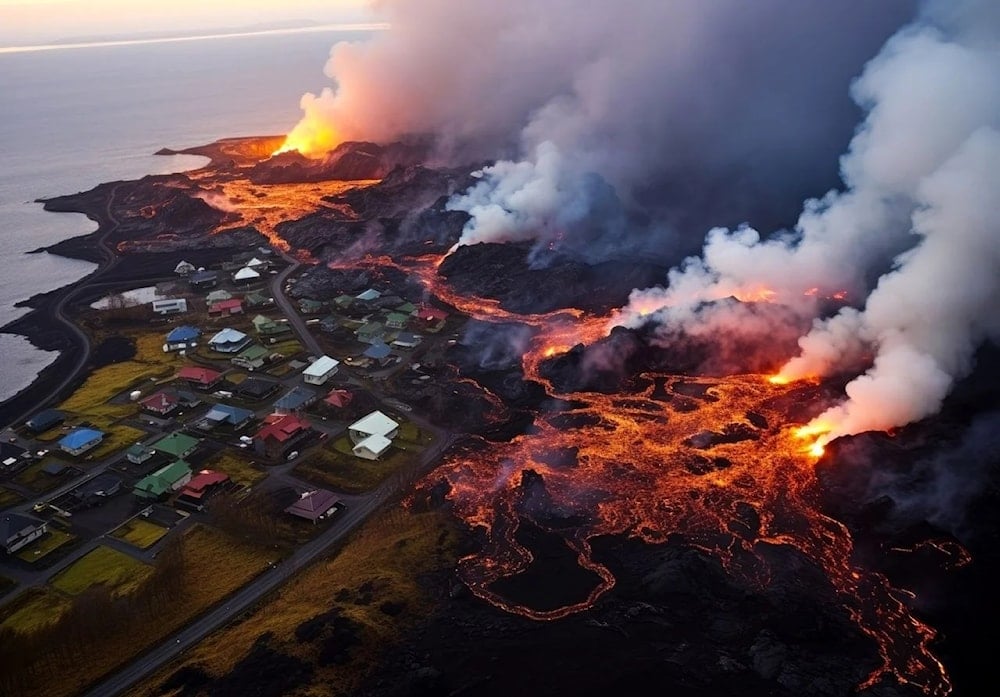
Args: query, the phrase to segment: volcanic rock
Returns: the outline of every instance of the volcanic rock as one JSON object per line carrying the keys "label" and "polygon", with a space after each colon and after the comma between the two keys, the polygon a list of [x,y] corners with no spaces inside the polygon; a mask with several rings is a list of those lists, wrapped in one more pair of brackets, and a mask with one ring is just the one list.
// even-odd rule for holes
{"label": "volcanic rock", "polygon": [[425,160],[428,152],[426,143],[412,142],[396,142],[386,145],[364,142],[350,141],[341,144],[322,159],[303,158],[296,153],[286,153],[257,163],[247,176],[253,183],[270,184],[339,180],[348,181],[382,179],[397,167],[417,164]]}
{"label": "volcanic rock", "polygon": [[662,280],[667,269],[659,265],[639,260],[608,261],[592,265],[567,257],[551,257],[543,267],[535,264],[530,245],[481,243],[459,247],[445,259],[438,270],[453,288],[464,294],[497,299],[505,309],[524,314],[548,312],[573,307],[598,313],[624,305],[632,289],[650,286]]}

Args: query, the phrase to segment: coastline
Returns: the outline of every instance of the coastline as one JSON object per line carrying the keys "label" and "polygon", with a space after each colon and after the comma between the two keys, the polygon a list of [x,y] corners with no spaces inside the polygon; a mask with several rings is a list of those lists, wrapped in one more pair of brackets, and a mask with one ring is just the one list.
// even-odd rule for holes
{"label": "coastline", "polygon": [[[121,256],[104,241],[118,226],[110,211],[112,198],[119,187],[147,179],[171,175],[148,175],[138,180],[119,180],[101,183],[89,190],[77,193],[37,199],[46,212],[81,213],[96,224],[96,230],[26,252],[30,254],[46,253],[97,264],[93,271],[71,283],[30,297],[15,304],[19,308],[29,308],[29,312],[0,327],[0,332],[24,337],[34,347],[44,351],[57,352],[57,357],[40,371],[30,383],[0,404],[0,427],[13,427],[38,410],[64,401],[86,380],[91,349],[89,340],[72,319],[72,303],[100,278],[103,293],[115,286],[127,287],[163,271],[158,267],[175,255],[160,253],[132,254],[137,263],[116,270]],[[274,142],[284,136],[252,136],[221,139],[212,143],[178,150],[163,148],[154,155],[196,155],[208,158],[208,162],[190,171],[232,162],[248,161],[258,158],[261,150],[275,147]],[[232,249],[183,250],[186,257],[220,258]]]}

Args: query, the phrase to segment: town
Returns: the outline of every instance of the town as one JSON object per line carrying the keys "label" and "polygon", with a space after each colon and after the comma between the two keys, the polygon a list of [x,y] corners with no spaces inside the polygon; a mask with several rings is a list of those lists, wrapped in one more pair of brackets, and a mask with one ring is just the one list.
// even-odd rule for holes
{"label": "town", "polygon": [[[376,287],[326,300],[286,297],[290,276],[300,265],[268,248],[242,252],[209,270],[182,260],[171,278],[143,288],[121,289],[91,302],[76,319],[94,344],[97,367],[71,397],[5,430],[0,445],[0,603],[0,627],[22,632],[55,623],[74,601],[98,587],[114,596],[126,595],[153,575],[159,555],[183,546],[186,559],[204,560],[204,575],[223,559],[234,569],[227,579],[180,615],[159,624],[165,634],[338,524],[342,512],[371,496],[388,479],[414,476],[448,445],[450,435],[421,416],[418,410],[385,392],[394,380],[429,381],[423,361],[436,362],[456,337],[447,310]],[[102,350],[114,354],[101,366]]]}

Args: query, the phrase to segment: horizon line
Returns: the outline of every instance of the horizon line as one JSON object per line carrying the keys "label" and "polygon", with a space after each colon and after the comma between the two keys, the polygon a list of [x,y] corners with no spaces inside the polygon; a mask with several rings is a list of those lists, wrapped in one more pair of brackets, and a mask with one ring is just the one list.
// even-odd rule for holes
{"label": "horizon line", "polygon": [[86,41],[16,46],[0,46],[0,54],[7,54],[109,47],[128,46],[164,43],[172,43],[235,38],[246,38],[258,36],[315,33],[326,31],[383,31],[391,28],[388,23],[339,23],[275,29],[267,29],[247,31],[220,32],[204,34],[158,37],[139,39],[115,39],[103,41]]}

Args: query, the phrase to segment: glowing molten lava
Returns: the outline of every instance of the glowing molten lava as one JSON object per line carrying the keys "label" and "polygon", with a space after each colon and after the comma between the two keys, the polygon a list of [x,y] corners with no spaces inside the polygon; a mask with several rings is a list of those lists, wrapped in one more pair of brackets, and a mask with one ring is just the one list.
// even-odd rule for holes
{"label": "glowing molten lava", "polygon": [[272,155],[295,151],[307,157],[314,158],[321,158],[343,142],[343,138],[333,126],[321,119],[307,117],[302,120],[286,137],[281,146]]}
{"label": "glowing molten lava", "polygon": [[[607,335],[610,320],[573,309],[522,316],[502,308],[497,301],[459,295],[436,273],[442,258],[429,255],[398,262],[387,257],[366,258],[359,265],[391,265],[416,277],[440,299],[472,317],[486,321],[519,322],[535,330],[521,365],[526,379],[540,383],[558,407],[536,412],[532,428],[506,442],[473,444],[453,453],[426,480],[428,487],[446,479],[453,510],[482,540],[482,548],[459,561],[459,574],[474,594],[502,609],[538,620],[556,619],[589,608],[616,583],[615,575],[592,556],[591,541],[601,536],[622,535],[659,545],[678,535],[697,548],[716,556],[731,574],[758,588],[766,587],[773,573],[773,549],[792,549],[825,572],[831,591],[859,629],[877,644],[880,660],[861,687],[872,685],[888,675],[934,695],[946,695],[952,690],[942,665],[928,649],[936,631],[916,619],[886,578],[852,562],[853,541],[847,527],[824,514],[817,505],[819,486],[814,468],[830,429],[812,421],[818,388],[816,381],[792,382],[780,376],[747,375],[712,378],[653,373],[638,375],[627,395],[584,391],[562,393],[543,373],[544,362],[580,343],[591,344]],[[527,523],[561,539],[581,567],[594,574],[595,584],[585,596],[567,600],[561,607],[534,608],[503,593],[504,581],[523,575],[534,562],[533,552],[520,542],[517,531]],[[527,491],[525,481],[535,482],[533,493]],[[751,293],[765,299],[767,288]]]}

